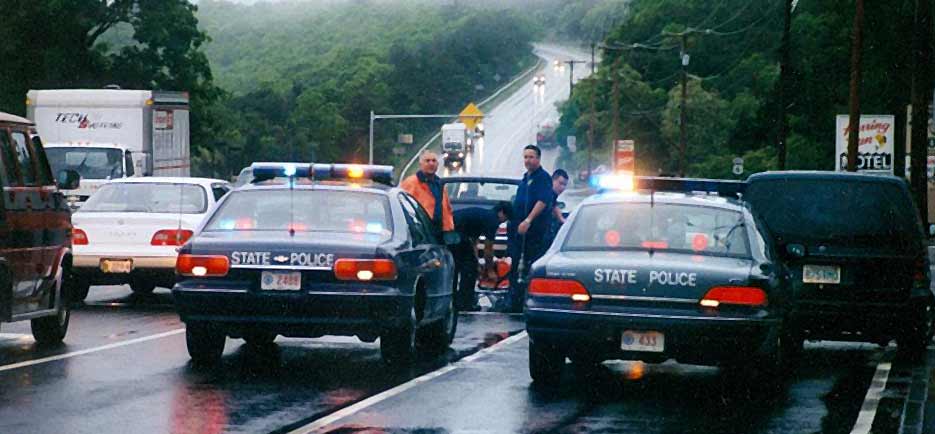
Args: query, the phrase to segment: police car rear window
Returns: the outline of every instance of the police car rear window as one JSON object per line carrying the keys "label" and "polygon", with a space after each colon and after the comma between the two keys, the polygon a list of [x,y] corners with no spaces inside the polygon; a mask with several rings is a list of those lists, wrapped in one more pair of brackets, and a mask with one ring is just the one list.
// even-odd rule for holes
{"label": "police car rear window", "polygon": [[81,207],[80,212],[124,212],[201,214],[207,211],[207,198],[205,189],[201,185],[165,183],[110,183],[103,186]]}
{"label": "police car rear window", "polygon": [[505,183],[466,181],[448,181],[445,184],[450,200],[456,201],[461,200],[471,201],[476,200],[503,201],[512,202],[518,189],[518,185]]}
{"label": "police car rear window", "polygon": [[291,229],[297,232],[324,232],[369,234],[388,239],[393,233],[388,199],[380,194],[342,190],[278,190],[251,190],[231,192],[206,225],[204,231],[282,231]]}
{"label": "police car rear window", "polygon": [[585,250],[647,250],[680,252],[703,255],[750,257],[747,233],[741,212],[721,208],[689,205],[657,203],[653,205],[646,203],[590,204],[581,208],[561,248],[566,251]]}

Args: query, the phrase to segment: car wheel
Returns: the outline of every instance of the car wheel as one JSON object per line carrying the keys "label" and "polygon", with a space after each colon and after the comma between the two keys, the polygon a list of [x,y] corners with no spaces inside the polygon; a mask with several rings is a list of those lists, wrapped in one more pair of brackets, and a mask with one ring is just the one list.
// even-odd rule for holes
{"label": "car wheel", "polygon": [[554,348],[530,341],[529,346],[529,370],[532,380],[539,385],[548,386],[557,385],[560,379],[562,371],[564,366],[565,356]]}
{"label": "car wheel", "polygon": [[253,332],[244,334],[243,338],[247,344],[253,346],[257,347],[270,345],[274,342],[277,336],[276,334],[268,332]]}
{"label": "car wheel", "polygon": [[416,346],[416,340],[417,324],[415,308],[411,307],[409,314],[410,317],[407,325],[401,327],[388,330],[381,335],[380,342],[381,355],[385,363],[392,366],[400,366],[410,363],[414,358]]}
{"label": "car wheel", "polygon": [[36,318],[31,320],[31,330],[35,340],[40,345],[54,345],[62,342],[67,332],[70,320],[70,309],[67,303],[61,303],[56,314],[51,316]]}
{"label": "car wheel", "polygon": [[426,327],[421,344],[427,348],[431,353],[442,353],[446,351],[453,341],[456,333],[458,320],[458,314],[452,298],[449,302],[448,308],[444,317]]}
{"label": "car wheel", "polygon": [[924,354],[928,346],[932,339],[933,329],[935,326],[935,307],[931,298],[919,308],[917,322],[897,340],[898,351],[910,357],[916,358]]}
{"label": "car wheel", "polygon": [[71,303],[80,303],[84,301],[89,294],[90,286],[91,286],[90,282],[72,275],[64,281],[64,291],[66,295],[66,299]]}
{"label": "car wheel", "polygon": [[156,286],[155,282],[151,280],[147,280],[142,277],[133,277],[130,282],[130,286],[132,291],[137,294],[151,294],[155,290]]}
{"label": "car wheel", "polygon": [[208,365],[218,363],[223,352],[226,340],[226,336],[221,332],[208,324],[198,323],[186,324],[186,343],[188,352],[194,363]]}

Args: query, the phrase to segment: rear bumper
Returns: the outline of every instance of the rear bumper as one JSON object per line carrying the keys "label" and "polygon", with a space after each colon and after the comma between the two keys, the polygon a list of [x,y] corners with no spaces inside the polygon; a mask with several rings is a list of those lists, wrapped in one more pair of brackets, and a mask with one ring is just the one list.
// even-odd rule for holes
{"label": "rear bumper", "polygon": [[924,305],[924,299],[920,297],[901,303],[858,303],[798,301],[789,315],[790,326],[807,338],[867,342],[884,342],[898,337],[923,321],[920,310]]}
{"label": "rear bumper", "polygon": [[[161,286],[171,287],[176,279],[175,266],[177,256],[155,257],[151,256],[101,255],[74,255],[73,260],[73,273],[83,279],[88,281],[92,284],[121,284],[128,283],[132,277],[140,277],[153,280]],[[130,274],[121,273],[105,273],[101,271],[100,264],[102,259],[130,259],[134,263]]]}
{"label": "rear bumper", "polygon": [[[531,340],[556,349],[572,357],[579,356],[603,360],[616,359],[635,359],[658,363],[671,358],[684,363],[712,365],[743,361],[752,357],[771,354],[776,350],[781,324],[780,319],[766,318],[705,317],[685,315],[656,315],[613,313],[537,308],[529,308],[526,313],[527,329]],[[622,335],[624,330],[643,331],[656,331],[664,334],[664,351],[660,353],[622,351],[621,346]]]}
{"label": "rear bumper", "polygon": [[304,291],[287,292],[221,288],[202,285],[197,288],[177,284],[172,290],[176,307],[183,322],[207,322],[233,336],[241,336],[248,331],[264,331],[292,337],[316,337],[328,334],[332,335],[367,336],[374,338],[386,330],[407,324],[413,303],[413,296],[388,288],[378,293],[348,293]]}

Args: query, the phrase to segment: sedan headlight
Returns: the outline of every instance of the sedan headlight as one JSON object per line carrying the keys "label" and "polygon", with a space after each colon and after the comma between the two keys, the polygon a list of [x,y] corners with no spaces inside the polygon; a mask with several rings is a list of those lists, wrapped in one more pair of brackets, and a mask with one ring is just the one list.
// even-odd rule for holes
{"label": "sedan headlight", "polygon": [[464,153],[463,152],[459,152],[458,154],[459,158],[463,158],[464,157]]}

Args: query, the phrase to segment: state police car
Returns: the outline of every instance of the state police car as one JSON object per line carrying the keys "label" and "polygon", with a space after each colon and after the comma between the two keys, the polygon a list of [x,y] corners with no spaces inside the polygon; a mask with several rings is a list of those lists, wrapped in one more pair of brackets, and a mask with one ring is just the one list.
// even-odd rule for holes
{"label": "state police car", "polygon": [[392,176],[392,166],[378,166],[286,164],[254,164],[252,182],[226,195],[204,222],[198,232],[180,251],[176,267],[181,280],[172,290],[181,319],[185,322],[188,352],[195,362],[209,363],[219,360],[227,337],[244,338],[248,344],[270,344],[278,334],[291,337],[318,337],[324,335],[352,335],[371,343],[379,337],[382,356],[389,364],[410,361],[418,347],[436,351],[447,349],[458,325],[452,297],[453,261],[449,252],[435,238],[427,215],[409,194],[386,185]]}
{"label": "state police car", "polygon": [[633,178],[604,178],[605,187],[621,181],[623,191],[602,192],[584,201],[565,224],[547,254],[532,266],[526,304],[527,330],[530,338],[529,369],[534,382],[547,384],[558,381],[566,356],[585,367],[610,359],[636,359],[655,363],[671,359],[687,363],[752,367],[754,371],[777,373],[788,347],[784,345],[783,308],[788,293],[785,267],[780,263],[769,238],[762,235],[762,225],[745,203],[737,199],[742,183],[658,178],[637,178],[637,192],[632,191]]}

